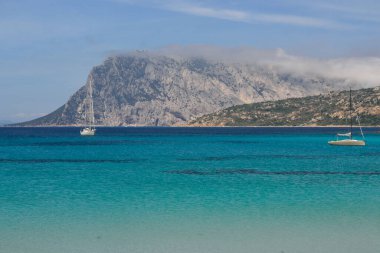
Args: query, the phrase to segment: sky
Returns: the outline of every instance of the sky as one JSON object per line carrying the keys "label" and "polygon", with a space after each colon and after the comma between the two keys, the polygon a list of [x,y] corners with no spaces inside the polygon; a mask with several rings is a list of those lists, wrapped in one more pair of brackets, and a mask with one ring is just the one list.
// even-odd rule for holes
{"label": "sky", "polygon": [[0,0],[0,121],[5,120],[20,122],[41,116],[51,112],[65,103],[74,92],[84,85],[88,74],[92,67],[100,64],[108,56],[116,53],[138,50],[158,50],[176,45],[186,47],[193,45],[216,46],[220,48],[254,48],[260,51],[270,50],[283,52],[292,59],[302,59],[300,66],[305,60],[313,69],[316,63],[327,63],[337,68],[346,68],[347,63],[355,63],[356,70],[362,71],[376,79],[373,66],[380,66],[380,0],[348,0],[344,1],[332,0],[236,0],[232,1],[210,0],[199,1],[193,0],[174,1],[144,0]]}

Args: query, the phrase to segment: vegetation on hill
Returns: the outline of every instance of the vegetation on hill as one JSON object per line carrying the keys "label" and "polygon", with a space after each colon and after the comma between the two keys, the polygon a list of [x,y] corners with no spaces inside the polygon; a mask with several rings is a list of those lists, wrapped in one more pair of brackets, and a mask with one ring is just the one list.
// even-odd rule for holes
{"label": "vegetation on hill", "polygon": [[[197,126],[315,126],[344,125],[349,124],[349,91],[342,91],[338,92],[331,92],[325,95],[321,95],[298,98],[292,98],[281,100],[256,103],[233,106],[217,112],[200,117],[190,122],[190,125]],[[380,87],[363,89],[352,91],[353,117],[355,119],[359,116],[360,124],[371,126],[380,125]]]}

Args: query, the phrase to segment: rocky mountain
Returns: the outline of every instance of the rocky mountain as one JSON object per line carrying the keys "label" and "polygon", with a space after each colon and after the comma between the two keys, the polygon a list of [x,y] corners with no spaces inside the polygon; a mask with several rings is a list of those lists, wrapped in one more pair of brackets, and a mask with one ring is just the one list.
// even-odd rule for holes
{"label": "rocky mountain", "polygon": [[[190,125],[197,126],[304,126],[327,125],[344,125],[349,124],[349,91],[335,91],[324,95],[312,96],[265,102],[234,106],[211,114],[205,115],[191,122]],[[353,115],[354,120],[358,116],[362,125],[380,126],[380,87],[363,89],[352,91]]]}
{"label": "rocky mountain", "polygon": [[[81,88],[60,108],[48,115],[19,125],[83,125],[88,122],[86,114],[86,100],[93,99],[95,125],[115,126],[136,125],[167,125],[184,124],[196,118],[231,106],[256,102],[269,101],[320,94],[344,85],[344,80],[329,79],[318,76],[304,75],[285,72],[270,66],[255,64],[235,64],[215,61],[199,57],[178,58],[139,52],[126,55],[109,57],[104,63],[93,68],[88,77],[86,85]],[[89,95],[91,88],[91,98]]]}

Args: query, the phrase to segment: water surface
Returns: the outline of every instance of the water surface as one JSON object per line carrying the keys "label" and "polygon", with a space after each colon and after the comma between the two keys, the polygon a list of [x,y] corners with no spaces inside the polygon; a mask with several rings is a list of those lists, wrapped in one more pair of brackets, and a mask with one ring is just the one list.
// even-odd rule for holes
{"label": "water surface", "polygon": [[380,140],[379,129],[373,128],[366,129],[367,147],[334,147],[326,144],[338,130],[333,128],[160,128],[99,128],[95,137],[80,137],[78,128],[0,128],[0,252],[12,253],[127,252],[235,252],[308,252],[365,253],[380,252]]}

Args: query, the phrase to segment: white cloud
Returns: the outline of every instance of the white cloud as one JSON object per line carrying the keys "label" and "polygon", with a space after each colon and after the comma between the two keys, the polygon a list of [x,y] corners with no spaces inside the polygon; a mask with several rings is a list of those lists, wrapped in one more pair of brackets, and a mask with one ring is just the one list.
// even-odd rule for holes
{"label": "white cloud", "polygon": [[327,59],[321,59],[302,57],[289,54],[282,49],[263,50],[250,47],[227,48],[207,45],[197,45],[183,46],[173,45],[153,52],[153,53],[165,55],[171,57],[203,57],[215,61],[225,62],[239,64],[262,64],[277,68],[282,71],[302,74],[322,76],[328,78],[344,79],[349,83],[357,83],[357,87],[367,87],[380,86],[380,77],[379,73],[380,65],[380,57],[355,57]]}
{"label": "white cloud", "polygon": [[210,17],[215,18],[229,20],[245,22],[250,22],[251,18],[251,15],[247,12],[229,9],[221,9],[205,7],[195,5],[187,4],[176,4],[172,5],[168,5],[164,7],[167,9],[173,11],[185,13],[200,16]]}
{"label": "white cloud", "polygon": [[[376,1],[368,0],[348,0],[344,1],[338,0],[317,0],[313,1],[295,0],[288,0],[287,4],[316,13],[320,15],[327,15],[332,16],[336,19],[345,20],[349,20],[352,22],[362,21],[375,24],[380,22],[380,2],[375,0]],[[366,28],[364,25],[360,28]]]}
{"label": "white cloud", "polygon": [[203,7],[195,5],[187,4],[176,4],[165,7],[168,9],[174,11],[200,16],[210,17],[215,18],[236,21],[251,23],[256,23],[260,22],[265,23],[271,23],[292,25],[301,26],[315,27],[326,28],[333,28],[340,29],[349,28],[348,26],[331,21],[317,18],[307,17],[292,15],[273,14],[265,13],[253,13],[242,11],[230,9],[220,9],[207,7]]}
{"label": "white cloud", "polygon": [[261,23],[280,24],[287,25],[311,27],[330,29],[351,29],[355,27],[349,25],[340,23],[332,20],[320,18],[296,15],[277,13],[267,13],[263,12],[221,8],[202,5],[201,4],[188,1],[158,1],[153,0],[149,1],[121,0],[112,0],[116,2],[130,4],[143,4],[143,5],[155,8],[159,8],[175,12],[185,13],[186,14],[232,21],[250,23],[254,24]]}
{"label": "white cloud", "polygon": [[297,72],[297,73],[323,76],[329,78],[343,79],[347,81],[347,83],[356,83],[356,86],[361,87],[367,87],[380,86],[380,77],[377,72],[380,68],[380,58],[374,57],[341,58],[323,60],[319,59],[307,58],[292,56],[288,56],[286,57],[280,57],[275,60],[276,61],[270,60],[266,62],[274,66],[278,66],[285,71]]}
{"label": "white cloud", "polygon": [[349,29],[353,28],[353,27],[328,20],[310,17],[297,16],[293,15],[268,14],[257,14],[252,16],[252,20],[260,21],[262,22],[273,23],[293,25],[300,26],[315,27],[333,29]]}

